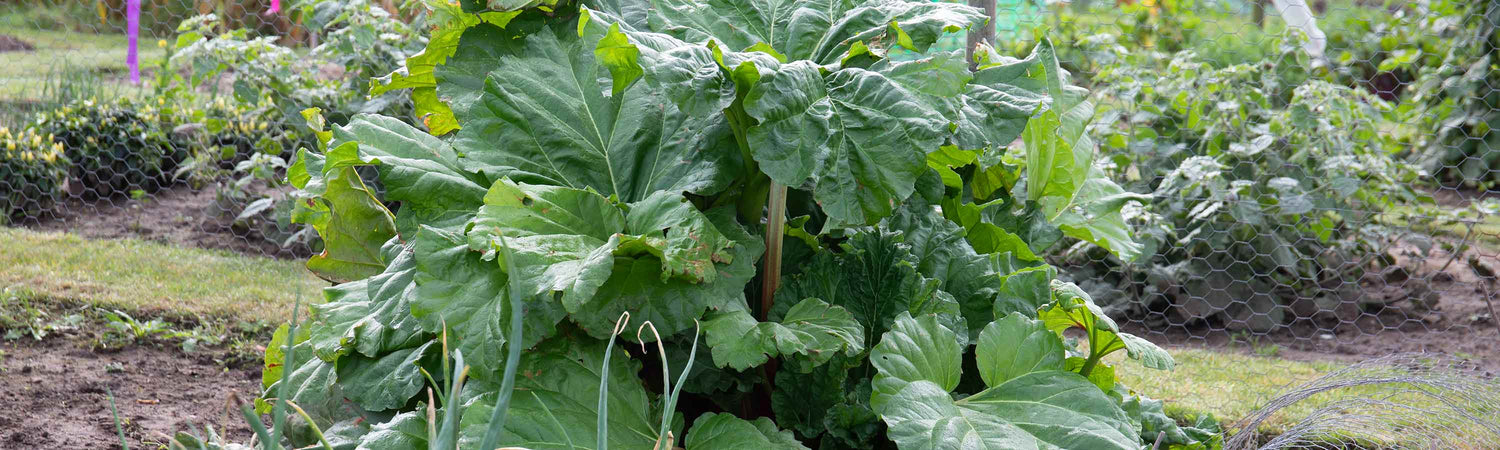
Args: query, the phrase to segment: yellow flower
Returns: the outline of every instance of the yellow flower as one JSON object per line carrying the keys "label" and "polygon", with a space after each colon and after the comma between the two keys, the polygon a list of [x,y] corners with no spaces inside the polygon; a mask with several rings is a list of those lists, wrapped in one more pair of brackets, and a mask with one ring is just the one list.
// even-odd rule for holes
{"label": "yellow flower", "polygon": [[30,151],[26,151],[22,153],[22,159],[25,161],[31,161],[35,158],[34,157],[33,153]]}
{"label": "yellow flower", "polygon": [[46,155],[45,154],[44,159],[49,164],[57,162],[56,161],[58,153],[50,153]]}
{"label": "yellow flower", "polygon": [[14,151],[17,147],[15,142],[13,141],[8,141],[6,147],[7,151]]}
{"label": "yellow flower", "polygon": [[53,145],[54,152],[62,152],[63,150],[63,146],[61,142],[55,142]]}
{"label": "yellow flower", "polygon": [[161,40],[158,40],[157,45],[159,48],[165,48],[167,45],[167,41],[163,39],[159,39]]}

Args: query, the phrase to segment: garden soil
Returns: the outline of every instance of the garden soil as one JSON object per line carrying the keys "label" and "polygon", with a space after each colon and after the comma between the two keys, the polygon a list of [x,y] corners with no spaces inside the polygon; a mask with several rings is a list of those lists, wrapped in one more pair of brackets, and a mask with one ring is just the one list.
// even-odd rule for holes
{"label": "garden soil", "polygon": [[296,258],[310,256],[307,248],[284,248],[263,238],[256,230],[236,227],[229,207],[221,206],[212,187],[195,189],[183,184],[152,193],[145,201],[116,198],[89,201],[70,199],[38,217],[23,221],[23,225],[41,230],[68,232],[95,239],[131,238],[155,241],[190,247],[227,250],[257,256]]}
{"label": "garden soil", "polygon": [[1124,323],[1128,330],[1165,346],[1242,350],[1248,353],[1267,353],[1291,360],[1355,362],[1398,353],[1441,353],[1465,360],[1490,376],[1500,376],[1500,320],[1492,314],[1492,307],[1500,311],[1500,288],[1497,284],[1496,271],[1500,271],[1500,250],[1477,246],[1454,259],[1451,254],[1437,248],[1424,255],[1407,243],[1397,243],[1390,253],[1402,269],[1367,276],[1360,284],[1359,294],[1364,303],[1346,303],[1339,311],[1313,319],[1301,319],[1278,330],[1260,335],[1231,332],[1216,326],[1191,326],[1149,330],[1137,323]]}
{"label": "garden soil", "polygon": [[34,51],[34,46],[31,44],[14,36],[4,34],[0,34],[0,53],[9,52],[27,52]]}
{"label": "garden soil", "polygon": [[259,367],[227,368],[215,361],[217,355],[205,352],[186,355],[177,348],[140,345],[110,352],[90,350],[88,339],[56,337],[38,341],[28,338],[0,342],[0,406],[0,449],[119,449],[119,440],[106,393],[112,391],[131,448],[157,448],[171,433],[211,425],[241,443],[251,434],[242,417],[225,409],[232,397],[245,402],[259,395]]}

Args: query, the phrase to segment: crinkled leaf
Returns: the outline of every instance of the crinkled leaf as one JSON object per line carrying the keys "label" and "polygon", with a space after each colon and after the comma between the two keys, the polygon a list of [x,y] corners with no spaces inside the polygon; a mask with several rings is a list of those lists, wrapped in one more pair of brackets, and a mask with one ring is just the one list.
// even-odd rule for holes
{"label": "crinkled leaf", "polygon": [[408,411],[396,415],[387,421],[371,426],[367,434],[360,436],[356,450],[398,450],[419,449],[428,447],[428,426],[425,415],[416,411]]}
{"label": "crinkled leaf", "polygon": [[908,202],[886,221],[884,227],[902,233],[903,243],[908,246],[917,263],[917,268],[922,275],[942,282],[941,287],[944,291],[953,294],[968,325],[966,340],[972,340],[993,317],[993,304],[1002,282],[993,259],[976,252],[965,239],[964,231],[932,207],[918,202]]}
{"label": "crinkled leaf", "polygon": [[[605,31],[589,26],[581,38],[576,23],[555,22],[522,36],[481,24],[466,32],[463,45],[476,47],[454,55],[450,70],[439,71],[439,90],[449,97],[463,127],[453,140],[455,149],[488,169],[491,179],[507,176],[521,182],[592,189],[625,202],[639,201],[658,191],[713,194],[727,186],[734,174],[735,143],[721,115],[686,115],[649,83],[633,83],[614,94],[610,66],[596,59],[595,51]],[[625,64],[606,51],[613,65]],[[483,83],[476,86],[474,76],[484,73]],[[444,73],[450,73],[451,81],[445,82]]]}
{"label": "crinkled leaf", "polygon": [[[462,352],[468,365],[472,366],[471,378],[498,381],[503,368],[509,336],[510,304],[506,284],[507,278],[497,261],[486,261],[480,253],[471,249],[460,233],[424,227],[412,240],[416,266],[414,298],[411,302],[411,315],[419,319],[424,329],[433,334],[441,334],[446,326],[450,346]],[[533,297],[523,299],[523,347],[529,347],[556,334],[556,326],[566,314],[561,305],[551,297]]]}
{"label": "crinkled leaf", "polygon": [[807,62],[792,62],[761,80],[745,98],[745,110],[760,123],[748,132],[749,145],[762,170],[774,180],[791,187],[811,183],[814,196],[834,224],[869,225],[892,213],[894,205],[912,195],[917,178],[927,170],[926,154],[940,147],[946,120],[899,85],[879,73],[860,69],[845,69],[824,75],[823,68]]}
{"label": "crinkled leaf", "polygon": [[651,254],[661,259],[663,268],[662,277],[674,276],[701,282],[713,282],[717,275],[714,265],[732,263],[734,253],[728,250],[734,243],[718,231],[695,206],[680,194],[660,191],[639,202],[630,205],[626,215],[627,229],[636,236],[631,241],[623,244],[618,252],[627,252],[641,244]]}
{"label": "crinkled leaf", "polygon": [[849,400],[845,385],[855,367],[863,364],[863,354],[854,356],[836,356],[826,363],[803,373],[790,370],[780,370],[776,372],[774,389],[771,393],[771,406],[778,424],[807,437],[817,436],[825,431],[828,411],[842,405],[846,405]]}
{"label": "crinkled leaf", "polygon": [[488,186],[485,178],[467,168],[468,158],[462,157],[446,142],[394,118],[375,115],[357,115],[346,126],[334,127],[332,145],[338,145],[345,142],[357,142],[358,159],[364,164],[375,165],[379,169],[385,200],[402,202],[402,209],[414,207],[431,210],[473,210],[481,204]]}
{"label": "crinkled leaf", "polygon": [[948,323],[961,323],[964,319],[956,312],[959,308],[951,296],[939,290],[937,281],[925,278],[918,272],[907,248],[899,243],[900,235],[886,231],[876,230],[857,234],[850,239],[843,253],[821,252],[803,267],[803,272],[787,280],[778,291],[771,316],[774,320],[785,305],[793,305],[805,298],[817,298],[848,310],[864,330],[865,348],[871,348],[880,334],[884,333],[899,313],[941,313],[952,317],[945,319]]}
{"label": "crinkled leaf", "polygon": [[1133,239],[1133,231],[1122,216],[1121,209],[1127,202],[1147,203],[1151,197],[1126,191],[1106,176],[1101,170],[1094,168],[1092,173],[1079,190],[1073,200],[1074,206],[1059,213],[1055,222],[1066,235],[1093,243],[1113,253],[1124,261],[1132,261],[1141,256],[1143,246]]}
{"label": "crinkled leaf", "polygon": [[[313,355],[311,345],[305,342],[296,347],[297,362],[287,364],[292,370],[287,388],[288,397],[299,405],[320,425],[327,425],[342,419],[357,415],[348,406],[348,402],[343,398],[340,387],[336,385],[336,368],[334,363],[324,361]],[[282,381],[277,381],[265,389],[263,398],[275,397],[280,390]],[[270,412],[267,406],[262,413]]]}
{"label": "crinkled leaf", "polygon": [[[543,343],[522,356],[512,399],[501,439],[502,446],[536,449],[593,449],[596,441],[598,398],[606,343],[583,336],[563,336]],[[640,363],[626,356],[623,350],[617,349],[609,361],[608,398],[608,448],[647,449],[654,447],[660,413],[638,376]],[[460,430],[459,448],[475,448],[484,435],[495,403],[495,393],[480,390],[483,394],[466,402]]]}
{"label": "crinkled leaf", "polygon": [[713,361],[736,370],[743,370],[763,364],[771,357],[795,357],[806,361],[798,366],[804,372],[824,363],[840,352],[852,356],[864,351],[864,330],[848,311],[841,307],[830,305],[816,298],[808,298],[792,307],[779,322],[757,322],[744,308],[712,313],[704,323],[704,331],[708,344],[713,350]]}
{"label": "crinkled leaf", "polygon": [[393,242],[385,253],[395,255],[386,271],[372,277],[327,288],[324,292],[326,302],[312,307],[309,342],[319,358],[331,362],[352,350],[368,357],[376,357],[390,351],[419,345],[425,338],[419,323],[411,316],[409,308],[409,292],[415,272],[415,262],[411,253]]}
{"label": "crinkled leaf", "polygon": [[[702,317],[709,308],[721,308],[733,302],[744,303],[744,286],[756,273],[755,263],[764,251],[764,243],[753,237],[735,222],[733,209],[725,207],[703,213],[714,227],[735,243],[731,249],[733,263],[716,265],[717,273],[713,282],[692,282],[676,277],[662,281],[660,261],[652,257],[632,258],[616,258],[609,279],[599,289],[593,302],[569,308],[570,318],[595,337],[606,337],[622,312],[631,311],[633,321],[651,321],[664,337],[695,328],[694,320]],[[643,339],[652,340],[652,335],[642,335]]]}
{"label": "crinkled leaf", "polygon": [[1040,309],[1052,302],[1051,283],[1056,276],[1056,269],[1048,264],[1020,269],[1001,277],[1002,283],[998,291],[993,309],[996,319],[1017,311],[1029,317],[1035,317]]}
{"label": "crinkled leaf", "polygon": [[352,355],[340,358],[336,363],[338,380],[347,398],[366,410],[383,411],[402,407],[410,399],[418,394],[426,383],[418,367],[435,340],[417,347],[398,350],[375,357]]}
{"label": "crinkled leaf", "polygon": [[765,45],[776,50],[789,60],[810,60],[819,64],[834,64],[857,42],[881,42],[888,46],[899,45],[922,53],[945,32],[955,32],[983,21],[984,15],[976,9],[960,4],[898,1],[856,2],[835,1],[831,2],[750,0],[746,2],[675,0],[653,0],[651,27],[692,42],[716,41],[730,49],[748,49],[757,45]]}
{"label": "crinkled leaf", "polygon": [[[388,262],[381,258],[380,247],[396,234],[393,216],[374,195],[360,178],[351,164],[329,168],[316,183],[308,183],[304,186],[315,186],[317,190],[305,188],[307,195],[297,201],[292,217],[292,222],[312,225],[324,242],[324,251],[308,260],[307,267],[321,278],[336,282],[347,282],[361,279],[380,273]],[[342,163],[329,158],[327,164]],[[313,159],[306,166],[311,172]]]}
{"label": "crinkled leaf", "polygon": [[625,215],[606,198],[591,190],[542,185],[520,184],[503,178],[492,186],[479,213],[469,225],[468,239],[472,247],[492,258],[503,236],[513,255],[511,281],[520,284],[520,292],[527,296],[560,291],[564,305],[580,305],[589,300],[608,276],[619,240],[615,235],[625,231]]}
{"label": "crinkled leaf", "polygon": [[751,422],[726,413],[711,413],[700,416],[695,421],[683,443],[686,450],[710,450],[724,449],[759,450],[805,450],[808,448],[795,439],[791,432],[777,429],[776,424],[764,416]]}
{"label": "crinkled leaf", "polygon": [[606,336],[621,312],[629,311],[639,320],[651,320],[665,336],[690,328],[706,308],[722,306],[742,295],[742,288],[752,275],[762,246],[722,212],[705,214],[692,207],[679,193],[659,192],[629,207],[629,214],[593,190],[518,183],[503,178],[492,187],[467,237],[472,247],[492,254],[503,234],[514,255],[511,282],[521,283],[521,292],[530,295],[559,292],[563,306],[577,323],[596,336]]}

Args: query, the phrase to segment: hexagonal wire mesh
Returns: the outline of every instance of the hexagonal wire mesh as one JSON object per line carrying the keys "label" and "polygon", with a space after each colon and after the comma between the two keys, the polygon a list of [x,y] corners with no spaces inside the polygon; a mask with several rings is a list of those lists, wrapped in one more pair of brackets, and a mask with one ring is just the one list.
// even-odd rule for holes
{"label": "hexagonal wire mesh", "polygon": [[[1384,438],[1372,429],[1419,431],[1411,417],[1463,394],[1473,401],[1454,410],[1479,414],[1462,428],[1463,416],[1426,424],[1433,436],[1449,431],[1473,438],[1464,449],[1500,446],[1494,376],[1500,372],[1500,335],[1494,302],[1500,242],[1493,187],[1500,174],[1500,64],[1500,1],[1429,1],[1119,1],[1109,4],[1076,0],[1070,4],[999,3],[997,47],[1020,53],[1033,41],[1027,30],[1042,26],[1058,45],[1060,61],[1091,94],[1098,111],[1089,133],[1099,145],[1095,164],[1127,190],[1151,197],[1149,205],[1126,207],[1144,248],[1142,258],[1127,262],[1085,242],[1052,253],[1049,259],[1131,331],[1218,368],[1210,383],[1222,390],[1249,388],[1235,380],[1267,379],[1308,385],[1279,392],[1257,392],[1260,422],[1239,423],[1286,435],[1271,448],[1337,448],[1338,441]],[[1224,351],[1339,365],[1375,358],[1338,373],[1355,382],[1345,384],[1296,376],[1280,363],[1215,365]],[[1462,380],[1488,390],[1450,390],[1414,403],[1401,400],[1400,393],[1432,394],[1411,381]],[[1201,392],[1202,398],[1174,399],[1222,411],[1235,410],[1224,398],[1245,396]],[[1384,441],[1397,448],[1427,448],[1443,440]],[[1244,434],[1234,444],[1248,449],[1256,442]],[[1403,371],[1407,378],[1373,376]],[[1429,354],[1449,355],[1434,363]]]}
{"label": "hexagonal wire mesh", "polygon": [[[1492,372],[1500,368],[1500,337],[1493,304],[1500,251],[1492,188],[1500,178],[1500,35],[1500,1],[1372,1],[1116,0],[1057,4],[1027,0],[1001,0],[995,22],[1001,53],[1021,54],[1034,42],[1031,30],[1045,26],[1074,82],[1090,88],[1099,112],[1089,133],[1099,145],[1099,168],[1128,190],[1151,197],[1150,204],[1127,207],[1145,256],[1126,262],[1082,242],[1054,248],[1049,258],[1135,333],[1175,348],[1208,347],[1305,360],[1351,361],[1401,352],[1439,352]],[[127,0],[23,0],[0,5],[0,142],[0,213],[13,225],[103,237],[135,237],[283,257],[304,256],[318,247],[316,235],[290,222],[284,168],[297,147],[311,145],[299,107],[318,106],[335,116],[361,112],[412,113],[402,96],[363,99],[369,77],[386,73],[422,46],[418,16],[390,2],[289,0],[272,12],[274,0],[143,0],[139,11],[141,84],[131,83],[126,67]],[[372,34],[383,46],[340,49],[345,37],[335,30]],[[353,8],[366,22],[331,22],[335,8]],[[1234,376],[1271,376],[1270,369],[1237,368]],[[951,36],[939,45],[962,47],[962,37]],[[279,64],[291,68],[284,72],[257,70]],[[209,12],[216,20],[182,21]]]}
{"label": "hexagonal wire mesh", "polygon": [[[307,1],[275,0],[23,0],[0,5],[0,147],[6,162],[0,165],[0,223],[107,238],[131,237],[279,257],[307,256],[321,247],[315,232],[291,221],[292,207],[285,172],[298,149],[317,145],[300,110],[316,106],[336,124],[361,111],[409,116],[411,104],[403,93],[366,97],[371,78],[388,73],[424,45],[422,15],[409,13],[392,0]],[[136,27],[139,80],[131,79],[131,27]],[[132,20],[129,10],[138,3],[138,16]]]}

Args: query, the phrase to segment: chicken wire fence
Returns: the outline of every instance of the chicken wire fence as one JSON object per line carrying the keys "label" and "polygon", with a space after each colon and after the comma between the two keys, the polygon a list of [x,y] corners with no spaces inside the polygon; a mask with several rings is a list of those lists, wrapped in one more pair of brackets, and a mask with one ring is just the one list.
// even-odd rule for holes
{"label": "chicken wire fence", "polygon": [[[1141,254],[1131,262],[1084,243],[1056,239],[1047,257],[1132,332],[1169,346],[1230,347],[1266,356],[1347,361],[1405,352],[1440,352],[1492,372],[1500,367],[1500,335],[1493,306],[1500,239],[1490,187],[1500,174],[1500,76],[1496,76],[1500,2],[1343,0],[1266,2],[1177,0],[1053,3],[1003,0],[996,5],[994,49],[1019,57],[1046,29],[1074,83],[1089,88],[1098,113],[1088,133],[1097,149],[1096,166],[1142,200],[1125,207]],[[382,112],[418,121],[400,92],[368,98],[368,79],[390,71],[424,46],[419,7],[392,1],[141,0],[136,45],[141,81],[130,80],[128,0],[11,0],[0,6],[0,152],[0,209],[11,226],[112,238],[130,237],[291,259],[320,251],[316,234],[292,222],[285,171],[297,148],[316,145],[300,107],[318,105],[334,124],[358,112]],[[937,45],[963,49],[965,36],[953,33]],[[1271,376],[1240,368],[1224,377]]]}

